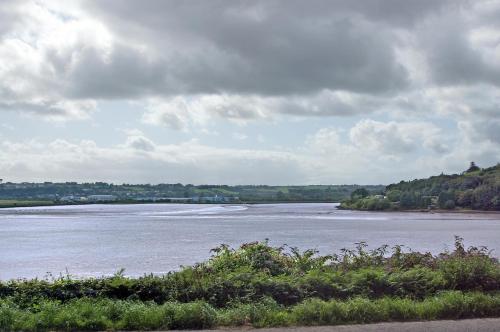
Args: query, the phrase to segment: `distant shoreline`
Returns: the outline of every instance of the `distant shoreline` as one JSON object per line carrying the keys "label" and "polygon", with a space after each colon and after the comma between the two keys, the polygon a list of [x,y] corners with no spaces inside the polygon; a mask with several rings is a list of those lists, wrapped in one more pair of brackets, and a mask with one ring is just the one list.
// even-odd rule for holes
{"label": "distant shoreline", "polygon": [[[20,201],[14,204],[6,204],[2,205],[0,199],[0,209],[25,208],[53,207],[58,206],[76,206],[99,205],[133,205],[156,204],[181,204],[212,205],[236,205],[279,204],[340,204],[340,202],[324,201],[252,201],[230,202],[185,202],[147,201],[124,201],[102,202],[89,202],[67,203],[49,203],[43,204],[39,201],[41,204],[30,204],[31,201]],[[336,209],[348,211],[373,212],[381,212],[392,213],[396,212],[407,213],[437,213],[484,214],[500,214],[500,211],[484,210],[454,209],[449,210],[445,209],[417,209],[395,210],[367,210],[347,208],[340,208],[340,206]]]}
{"label": "distant shoreline", "polygon": [[[246,204],[250,205],[261,204],[298,204],[310,203],[312,204],[319,203],[340,204],[340,202],[324,201],[251,201],[229,202],[177,202],[155,201],[124,201],[102,202],[89,202],[67,203],[52,203],[47,200],[47,204],[31,204],[30,201],[19,201],[19,203],[7,204],[2,204],[0,199],[0,209],[17,208],[28,208],[60,206],[75,206],[98,205],[130,205],[153,204],[186,204],[209,205],[231,205],[240,204],[244,205]],[[24,205],[23,202],[27,202]]]}
{"label": "distant shoreline", "polygon": [[339,206],[338,208],[339,210],[352,211],[368,212],[372,212],[379,213],[377,212],[393,213],[397,212],[406,213],[418,212],[419,213],[461,213],[459,214],[466,213],[470,213],[472,214],[477,213],[500,214],[500,211],[492,210],[481,210],[463,209],[459,208],[453,209],[404,209],[394,210],[390,209],[384,210],[367,210],[363,209],[345,208]]}

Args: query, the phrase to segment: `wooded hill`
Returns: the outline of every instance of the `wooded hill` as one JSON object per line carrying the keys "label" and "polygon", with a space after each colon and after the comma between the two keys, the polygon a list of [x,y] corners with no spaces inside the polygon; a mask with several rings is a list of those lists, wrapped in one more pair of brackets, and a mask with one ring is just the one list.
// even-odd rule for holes
{"label": "wooded hill", "polygon": [[386,187],[384,195],[369,195],[367,191],[360,189],[353,192],[350,198],[342,203],[342,208],[368,210],[400,210],[423,209],[453,209],[457,208],[479,210],[500,210],[500,163],[492,167],[481,169],[472,162],[469,168],[461,174],[447,175],[443,174],[425,179],[420,179],[409,181],[402,181],[396,184],[391,184]]}

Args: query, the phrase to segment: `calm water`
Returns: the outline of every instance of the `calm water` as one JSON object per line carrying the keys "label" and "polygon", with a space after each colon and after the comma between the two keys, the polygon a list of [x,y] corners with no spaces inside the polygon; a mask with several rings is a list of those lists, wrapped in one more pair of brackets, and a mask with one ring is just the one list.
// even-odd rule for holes
{"label": "calm water", "polygon": [[500,214],[416,213],[376,213],[336,210],[336,204],[293,204],[241,205],[150,204],[146,205],[98,205],[4,209],[0,210],[0,279],[27,277],[45,277],[49,271],[54,275],[69,273],[76,276],[98,276],[111,274],[124,267],[126,275],[135,276],[147,273],[163,273],[176,269],[180,266],[202,261],[210,256],[210,249],[222,243],[233,245],[269,238],[271,243],[277,245],[286,244],[304,249],[315,248],[324,254],[336,252],[343,247],[352,247],[354,242],[367,241],[371,246],[403,244],[415,250],[427,250],[435,253],[452,246],[454,234],[463,236],[467,245],[485,245],[494,250],[494,256],[500,256]]}

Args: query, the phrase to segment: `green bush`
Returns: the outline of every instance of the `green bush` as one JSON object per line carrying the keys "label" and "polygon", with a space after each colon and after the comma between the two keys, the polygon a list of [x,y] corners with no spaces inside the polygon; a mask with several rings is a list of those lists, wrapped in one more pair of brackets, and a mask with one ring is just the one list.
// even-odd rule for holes
{"label": "green bush", "polygon": [[355,271],[349,272],[345,277],[349,282],[348,288],[351,295],[360,295],[366,297],[380,297],[384,295],[391,295],[393,291],[387,273],[380,269],[366,268]]}
{"label": "green bush", "polygon": [[439,269],[443,274],[446,288],[450,289],[465,290],[498,290],[500,287],[500,271],[497,263],[491,260],[491,258],[484,256],[470,256],[466,257],[453,257],[443,260],[439,265]]}
{"label": "green bush", "polygon": [[395,295],[402,296],[406,296],[416,298],[423,298],[435,294],[436,292],[445,288],[445,280],[441,272],[431,270],[430,268],[424,267],[417,267],[407,270],[393,273],[389,278],[389,282]]}

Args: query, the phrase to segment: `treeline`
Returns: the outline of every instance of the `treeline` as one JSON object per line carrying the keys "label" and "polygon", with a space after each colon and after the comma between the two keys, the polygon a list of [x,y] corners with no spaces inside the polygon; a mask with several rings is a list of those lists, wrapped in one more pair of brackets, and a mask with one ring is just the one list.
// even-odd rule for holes
{"label": "treeline", "polygon": [[351,196],[342,203],[342,208],[366,210],[400,210],[423,209],[453,209],[457,208],[479,210],[500,210],[500,163],[492,167],[480,169],[473,161],[469,168],[461,174],[445,175],[434,176],[429,178],[410,181],[404,181],[386,186],[384,194],[378,195],[372,195],[367,191],[360,188],[352,192]]}
{"label": "treeline", "polygon": [[[217,196],[230,198],[230,201],[253,202],[339,202],[349,197],[353,191],[362,187],[358,185],[324,185],[290,186],[244,185],[231,186],[227,185],[222,185],[162,184],[153,185],[149,184],[111,184],[102,182],[88,183],[65,182],[59,183],[46,182],[42,183],[7,183],[0,184],[0,200],[41,200],[56,201],[62,197],[67,196],[83,197],[91,195],[113,195],[119,200],[125,201],[136,200],[159,200],[170,197],[181,198],[213,197]],[[370,193],[381,192],[384,187],[380,185],[366,186]]]}

